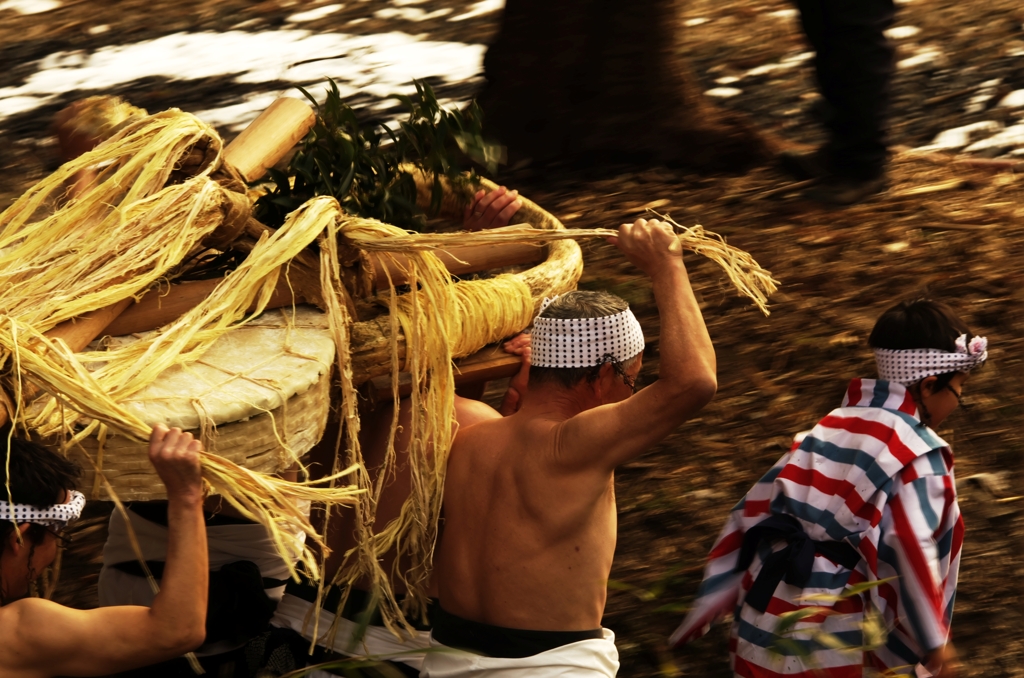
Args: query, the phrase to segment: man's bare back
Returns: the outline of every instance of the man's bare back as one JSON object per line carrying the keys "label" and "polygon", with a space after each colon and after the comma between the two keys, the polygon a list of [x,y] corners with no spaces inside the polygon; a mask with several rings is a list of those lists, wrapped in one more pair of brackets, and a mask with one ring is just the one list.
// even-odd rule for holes
{"label": "man's bare back", "polygon": [[446,483],[461,490],[445,494],[445,534],[438,562],[442,600],[446,610],[466,618],[503,627],[542,630],[586,630],[600,627],[616,537],[616,515],[613,476],[564,467],[558,463],[556,442],[561,426],[557,418],[516,421],[517,416],[484,422],[461,433],[452,449]]}
{"label": "man's bare back", "polygon": [[[616,243],[628,258],[650,276],[661,317],[659,380],[631,397],[640,361],[601,362],[593,367],[596,379],[582,379],[571,387],[549,382],[535,383],[533,367],[522,407],[514,416],[480,423],[458,433],[449,459],[445,491],[444,528],[435,570],[443,612],[474,622],[509,629],[562,632],[600,629],[616,538],[614,468],[648,450],[712,399],[716,387],[714,351],[689,284],[676,238],[667,225],[642,220],[621,228]],[[533,354],[537,365],[538,338],[535,334]]]}

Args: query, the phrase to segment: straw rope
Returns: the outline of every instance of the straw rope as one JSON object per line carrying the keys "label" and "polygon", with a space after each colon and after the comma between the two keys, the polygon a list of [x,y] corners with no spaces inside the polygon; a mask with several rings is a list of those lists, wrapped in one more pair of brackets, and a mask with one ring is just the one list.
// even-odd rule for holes
{"label": "straw rope", "polygon": [[[320,571],[309,549],[286,536],[301,529],[326,551],[322,541],[295,506],[296,500],[354,504],[358,542],[333,580],[345,588],[365,578],[379,594],[384,621],[394,632],[408,626],[404,615],[423,615],[443,492],[445,467],[455,425],[453,360],[527,327],[537,307],[530,285],[517,275],[456,283],[431,250],[458,245],[512,242],[543,243],[617,235],[612,229],[525,229],[502,233],[414,234],[384,223],[344,215],[333,197],[314,198],[292,213],[280,229],[263,237],[206,300],[174,322],[139,341],[112,350],[72,353],[63,342],[43,334],[60,322],[140,294],[164,278],[224,222],[224,204],[232,199],[209,175],[219,166],[221,142],[211,128],[178,111],[168,111],[130,125],[109,141],[67,165],[29,191],[0,216],[0,282],[9,292],[0,302],[0,367],[12,373],[14,420],[28,430],[65,436],[70,446],[89,434],[104,438],[108,428],[144,441],[151,426],[120,405],[171,367],[197,360],[217,338],[261,314],[289,263],[315,241],[318,247],[322,303],[335,344],[345,435],[336,441],[338,453],[328,487],[316,488],[256,474],[208,453],[203,457],[204,479],[246,517],[265,525],[287,563],[299,558],[312,578]],[[396,417],[392,423],[389,446],[376,483],[371,483],[357,440],[360,426],[353,383],[349,331],[352,320],[343,302],[338,236],[361,251],[376,251],[405,268],[411,293],[399,296],[393,284],[380,300],[390,309],[391,367]],[[393,445],[398,411],[398,371],[411,373],[411,494],[399,517],[377,534],[373,530],[377,502],[396,461]],[[719,263],[737,287],[767,313],[765,302],[776,282],[748,255],[699,227],[680,229],[680,244]],[[80,196],[49,215],[45,213],[77,170],[99,167],[99,179]],[[23,410],[23,378],[50,394],[51,401],[29,419]],[[398,552],[393,573],[383,572],[379,558],[393,548]],[[409,592],[399,606],[391,581],[402,582]],[[407,346],[404,365],[399,365],[398,338],[403,333]],[[175,168],[188,164],[196,169],[193,177],[175,176]],[[338,478],[348,473],[355,487],[334,487]],[[560,283],[573,285],[579,272],[575,267]]]}
{"label": "straw rope", "polygon": [[[168,111],[131,124],[110,140],[59,169],[0,214],[0,281],[6,293],[0,303],[0,369],[9,368],[15,424],[42,436],[63,434],[69,446],[94,433],[102,440],[108,427],[140,442],[149,438],[152,422],[143,421],[118,403],[152,383],[169,367],[197,360],[218,337],[262,313],[289,262],[313,242],[320,242],[320,271],[338,278],[339,262],[335,246],[338,205],[333,199],[314,200],[293,213],[281,229],[261,239],[240,266],[226,277],[209,298],[174,322],[142,340],[112,351],[73,353],[63,341],[43,334],[59,323],[142,293],[201,247],[202,240],[222,225],[227,192],[209,177],[219,164],[221,141],[212,129],[181,111]],[[352,486],[317,488],[250,472],[215,455],[202,456],[204,478],[211,491],[221,495],[245,516],[264,525],[288,566],[300,559],[313,577],[318,569],[310,548],[286,536],[301,529],[316,543],[323,543],[295,504],[308,500],[336,503],[350,502],[360,492]],[[333,285],[321,293],[329,301],[329,321],[341,361],[347,358],[347,329],[351,320],[336,300],[340,290]],[[67,180],[83,169],[98,167],[100,177],[79,196],[53,211]],[[50,395],[50,402],[29,420],[25,412],[23,379]],[[197,171],[190,179],[174,173],[187,163]],[[85,363],[100,364],[92,373]]]}
{"label": "straw rope", "polygon": [[[431,251],[458,246],[525,243],[541,246],[549,242],[614,237],[619,234],[616,230],[604,228],[552,230],[534,228],[527,223],[520,228],[491,231],[421,234],[406,231],[400,236],[383,239],[352,237],[354,245],[366,251],[393,252]],[[722,236],[706,230],[701,226],[683,227],[666,215],[655,215],[673,225],[679,232],[677,236],[682,247],[712,260],[722,268],[739,293],[750,298],[766,316],[770,313],[767,304],[768,297],[777,289],[777,281],[746,252],[728,244]]]}

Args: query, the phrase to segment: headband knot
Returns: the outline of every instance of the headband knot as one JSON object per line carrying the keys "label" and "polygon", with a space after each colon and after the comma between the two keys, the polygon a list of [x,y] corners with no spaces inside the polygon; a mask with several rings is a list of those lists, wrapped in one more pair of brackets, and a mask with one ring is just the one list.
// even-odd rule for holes
{"label": "headband knot", "polygon": [[0,520],[11,521],[18,524],[23,523],[35,523],[50,526],[62,526],[71,521],[79,518],[86,502],[85,496],[81,492],[71,491],[68,503],[55,504],[41,509],[31,505],[21,504],[0,500]]}
{"label": "headband knot", "polygon": [[895,350],[878,348],[874,350],[878,371],[879,379],[902,384],[908,386],[928,377],[953,372],[969,372],[987,360],[987,337],[974,337],[968,342],[964,333],[955,340],[956,352],[949,352],[938,349],[917,349]]}

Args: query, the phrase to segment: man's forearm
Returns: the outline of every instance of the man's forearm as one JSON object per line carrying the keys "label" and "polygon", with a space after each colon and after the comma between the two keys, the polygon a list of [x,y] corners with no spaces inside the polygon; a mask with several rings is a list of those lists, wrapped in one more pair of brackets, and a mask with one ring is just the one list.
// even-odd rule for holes
{"label": "man's forearm", "polygon": [[168,503],[168,537],[166,562],[160,592],[154,599],[151,611],[153,621],[169,636],[168,640],[197,646],[201,643],[206,614],[209,570],[208,561],[208,550],[201,498],[183,498],[171,496]]}
{"label": "man's forearm", "polygon": [[659,379],[670,385],[686,388],[696,382],[715,382],[716,364],[714,349],[682,261],[681,257],[670,266],[665,266],[652,276],[652,286],[660,317],[659,362]]}

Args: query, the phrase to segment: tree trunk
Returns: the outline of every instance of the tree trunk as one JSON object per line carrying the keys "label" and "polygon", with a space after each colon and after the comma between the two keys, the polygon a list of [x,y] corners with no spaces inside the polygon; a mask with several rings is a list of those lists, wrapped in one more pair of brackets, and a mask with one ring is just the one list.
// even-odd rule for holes
{"label": "tree trunk", "polygon": [[702,168],[736,168],[765,159],[769,153],[768,143],[739,115],[716,108],[703,98],[699,82],[681,57],[679,46],[682,25],[678,15],[683,0],[507,0],[500,34],[485,56],[485,74],[489,83],[480,100],[486,116],[486,125],[509,149],[510,159],[644,160]]}

